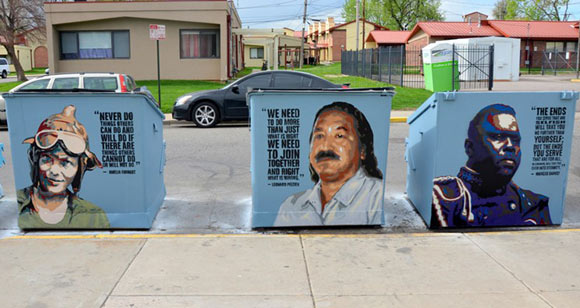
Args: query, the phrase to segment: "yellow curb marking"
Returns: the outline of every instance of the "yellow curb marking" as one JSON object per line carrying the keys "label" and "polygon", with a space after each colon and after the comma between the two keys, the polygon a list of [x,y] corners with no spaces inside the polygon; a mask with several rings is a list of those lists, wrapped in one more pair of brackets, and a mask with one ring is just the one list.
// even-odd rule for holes
{"label": "yellow curb marking", "polygon": [[406,123],[407,121],[407,117],[391,117],[390,120],[390,122],[395,123]]}
{"label": "yellow curb marking", "polygon": [[426,232],[408,233],[386,234],[104,234],[82,235],[26,235],[4,238],[4,240],[35,239],[140,239],[163,238],[217,238],[240,237],[252,238],[253,237],[265,238],[274,237],[288,237],[292,238],[296,237],[311,238],[394,238],[417,237],[440,237],[464,235],[491,235],[521,233],[563,233],[580,232],[580,229],[549,229],[545,230],[525,230],[503,231],[462,232]]}
{"label": "yellow curb marking", "polygon": [[571,82],[580,82],[580,79],[571,79]]}

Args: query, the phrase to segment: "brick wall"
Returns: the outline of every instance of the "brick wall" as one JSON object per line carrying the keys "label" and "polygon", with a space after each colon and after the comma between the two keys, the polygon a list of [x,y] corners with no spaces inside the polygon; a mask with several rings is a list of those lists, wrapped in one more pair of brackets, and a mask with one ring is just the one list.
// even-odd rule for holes
{"label": "brick wall", "polygon": [[345,50],[346,50],[346,31],[344,30],[336,30],[331,32],[332,48],[332,61],[336,62],[341,61],[341,45],[343,45]]}
{"label": "brick wall", "polygon": [[422,37],[422,38],[411,41],[406,44],[407,47],[411,49],[420,49],[424,47],[429,44],[429,37],[427,36]]}

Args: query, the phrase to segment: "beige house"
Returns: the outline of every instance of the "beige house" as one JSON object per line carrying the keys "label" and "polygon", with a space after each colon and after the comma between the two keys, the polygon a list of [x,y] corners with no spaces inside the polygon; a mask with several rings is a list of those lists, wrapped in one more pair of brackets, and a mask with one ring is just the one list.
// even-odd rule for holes
{"label": "beige house", "polygon": [[243,36],[244,54],[244,67],[262,67],[263,61],[267,61],[269,68],[276,69],[281,66],[288,64],[293,61],[298,65],[298,59],[301,42],[300,38],[294,36],[294,31],[287,28],[281,29],[239,29],[234,31],[235,34],[239,34]]}
{"label": "beige house", "polygon": [[[14,45],[16,55],[19,60],[24,71],[29,71],[34,67],[33,60],[33,50],[31,47],[22,45]],[[0,46],[0,57],[6,58],[10,64],[10,71],[15,73],[15,68],[12,60],[9,56],[7,51],[4,46]]]}
{"label": "beige house", "polygon": [[87,71],[98,72],[108,71],[127,73],[138,79],[157,79],[157,61],[156,42],[150,38],[149,26],[153,24],[165,25],[166,39],[160,41],[160,70],[162,79],[223,80],[230,78],[235,67],[241,70],[241,37],[233,34],[232,30],[241,27],[241,21],[232,2],[224,0],[188,0],[183,1],[153,1],[141,2],[119,1],[69,2],[45,2],[48,54],[50,71],[55,73]]}
{"label": "beige house", "polygon": [[[309,26],[308,33],[308,42],[312,50],[310,56],[318,57],[321,62],[331,61],[341,61],[341,52],[344,50],[357,50],[356,42],[357,38],[356,21],[352,21],[335,26],[334,17],[328,17],[326,21],[315,21],[314,24]],[[389,30],[383,26],[361,19],[360,18],[358,35],[359,39],[359,44],[358,49],[366,48],[365,43],[365,38],[371,31],[378,30]],[[364,34],[363,31],[363,22],[364,24]]]}

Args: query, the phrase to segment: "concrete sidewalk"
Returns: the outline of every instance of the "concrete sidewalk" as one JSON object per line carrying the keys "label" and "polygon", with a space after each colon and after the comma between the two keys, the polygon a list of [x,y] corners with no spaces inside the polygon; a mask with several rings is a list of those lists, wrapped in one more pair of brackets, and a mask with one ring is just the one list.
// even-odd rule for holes
{"label": "concrete sidewalk", "polygon": [[3,278],[0,282],[0,301],[4,307],[302,307],[575,307],[580,303],[580,268],[577,263],[580,252],[580,230],[536,229],[525,231],[473,233],[414,233],[410,234],[354,235],[188,235],[147,234],[60,236],[23,236],[0,240],[0,270]]}

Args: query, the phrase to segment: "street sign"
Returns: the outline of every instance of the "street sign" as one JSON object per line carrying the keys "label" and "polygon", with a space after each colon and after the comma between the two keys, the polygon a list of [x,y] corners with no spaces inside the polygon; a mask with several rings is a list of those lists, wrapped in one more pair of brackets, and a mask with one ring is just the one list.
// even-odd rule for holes
{"label": "street sign", "polygon": [[151,24],[150,23],[149,28],[150,39],[155,40],[162,40],[166,39],[165,32],[165,25]]}

